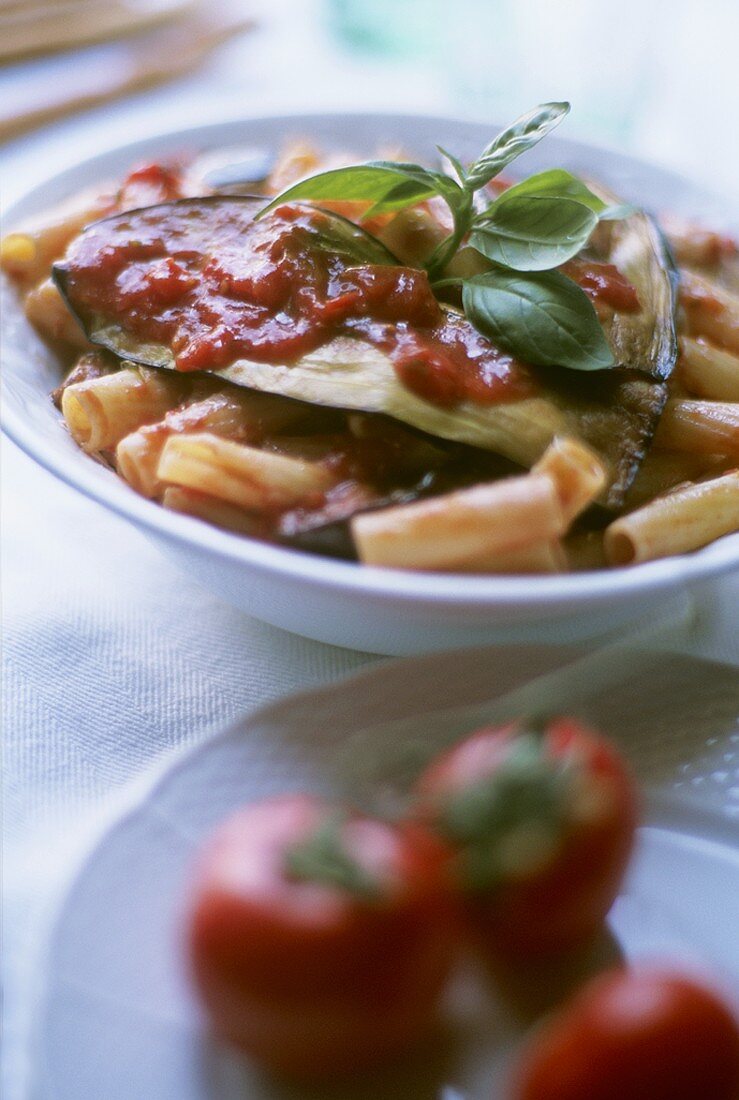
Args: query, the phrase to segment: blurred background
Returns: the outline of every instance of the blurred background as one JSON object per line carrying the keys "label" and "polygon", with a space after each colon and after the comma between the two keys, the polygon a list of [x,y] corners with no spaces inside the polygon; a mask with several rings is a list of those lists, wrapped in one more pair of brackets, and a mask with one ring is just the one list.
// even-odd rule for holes
{"label": "blurred background", "polygon": [[543,99],[569,99],[573,105],[565,136],[620,148],[674,169],[731,196],[739,193],[739,3],[735,0],[501,0],[175,0],[0,0],[0,135],[9,169],[16,154],[37,155],[60,165],[120,140],[213,119],[285,110],[371,109],[450,114],[503,124]]}

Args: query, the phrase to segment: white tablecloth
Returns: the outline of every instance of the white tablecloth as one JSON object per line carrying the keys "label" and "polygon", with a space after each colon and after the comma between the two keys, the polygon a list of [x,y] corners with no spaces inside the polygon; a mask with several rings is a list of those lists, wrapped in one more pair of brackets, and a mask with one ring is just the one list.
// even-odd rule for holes
{"label": "white tablecloth", "polygon": [[225,605],[179,573],[138,532],[53,479],[3,439],[4,732],[3,775],[4,860],[3,877],[5,984],[5,1097],[20,1100],[29,1010],[34,991],[36,961],[49,907],[97,822],[128,782],[177,746],[196,742],[253,707],[305,686],[330,681],[359,667],[372,657],[302,639],[261,623]]}
{"label": "white tablecloth", "polygon": [[[3,660],[4,754],[3,758],[5,1018],[4,1095],[10,1100],[24,1100],[29,1014],[39,981],[38,952],[56,896],[94,829],[129,782],[174,748],[206,738],[212,731],[259,704],[299,688],[335,679],[376,658],[301,639],[260,623],[224,605],[177,571],[136,531],[37,468],[11,444],[4,441],[2,475],[4,633]],[[70,164],[98,147],[168,127],[263,110],[336,107],[336,82],[343,86],[341,105],[382,109],[401,107],[398,78],[380,62],[360,67],[332,56],[331,83],[314,52],[311,66],[296,42],[276,73],[270,62],[278,48],[268,35],[247,46],[250,68],[239,85],[234,74],[243,70],[235,54],[220,81],[214,68],[185,84],[55,128],[9,147],[1,160],[6,199],[30,185],[39,166]],[[739,664],[739,577],[708,586],[700,598],[701,620],[687,647],[692,651]],[[403,108],[452,109],[430,74],[421,74],[403,93]],[[297,75],[299,86],[284,79],[288,70]]]}

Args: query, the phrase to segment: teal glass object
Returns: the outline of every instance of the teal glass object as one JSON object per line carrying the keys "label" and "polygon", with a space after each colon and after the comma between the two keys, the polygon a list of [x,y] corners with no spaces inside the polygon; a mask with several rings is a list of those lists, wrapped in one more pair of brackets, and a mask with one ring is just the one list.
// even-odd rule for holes
{"label": "teal glass object", "polygon": [[439,0],[327,0],[327,11],[329,27],[341,44],[356,52],[394,57],[419,57],[427,54],[434,48],[440,8]]}
{"label": "teal glass object", "polygon": [[624,147],[631,140],[653,89],[655,27],[644,16],[643,0],[579,0],[554,3],[550,0],[455,0],[453,17],[445,27],[443,73],[446,78],[451,107],[458,112],[504,123],[542,101],[569,100],[574,111],[567,123],[567,136]]}

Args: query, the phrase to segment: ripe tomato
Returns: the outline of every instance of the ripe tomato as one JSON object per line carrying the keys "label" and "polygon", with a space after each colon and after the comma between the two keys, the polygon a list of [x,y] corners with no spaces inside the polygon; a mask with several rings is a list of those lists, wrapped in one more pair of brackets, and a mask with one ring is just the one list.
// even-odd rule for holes
{"label": "ripe tomato", "polygon": [[216,1033],[233,1042],[266,1067],[295,1078],[321,1078],[361,1068],[402,1051],[428,1028],[451,964],[456,940],[445,874],[448,857],[438,839],[416,824],[393,825],[354,814],[338,814],[315,797],[291,795],[261,802],[239,812],[219,829],[202,855],[195,885],[190,924],[190,946],[195,981]]}
{"label": "ripe tomato", "polygon": [[584,945],[599,929],[617,893],[632,848],[637,818],[636,788],[624,762],[610,743],[572,718],[560,718],[529,729],[523,724],[483,728],[433,762],[417,784],[418,815],[456,849],[455,875],[471,925],[484,948],[505,961],[547,956]]}
{"label": "ripe tomato", "polygon": [[523,1057],[513,1091],[514,1100],[709,1100],[736,1100],[739,1096],[739,1027],[727,1008],[714,993],[688,977],[666,971],[646,969],[634,971],[613,971],[593,979],[532,1041]]}

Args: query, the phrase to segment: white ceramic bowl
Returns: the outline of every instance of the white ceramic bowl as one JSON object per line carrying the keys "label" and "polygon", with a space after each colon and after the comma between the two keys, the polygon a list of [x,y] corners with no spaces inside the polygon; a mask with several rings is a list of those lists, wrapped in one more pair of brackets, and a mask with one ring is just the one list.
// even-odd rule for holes
{"label": "white ceramic bowl", "polygon": [[[52,473],[145,531],[179,566],[230,603],[263,620],[319,640],[387,654],[411,653],[494,642],[572,640],[602,636],[664,611],[665,605],[704,578],[739,568],[739,535],[730,536],[697,553],[620,570],[559,577],[477,577],[422,574],[362,567],[272,546],[220,531],[191,518],[171,513],[138,496],[113,474],[88,458],[73,444],[47,396],[59,380],[58,364],[21,315],[11,289],[2,285],[2,354],[5,430],[20,447]],[[349,148],[370,157],[380,144],[399,143],[420,159],[433,157],[437,143],[453,150],[464,159],[476,155],[496,129],[491,125],[415,116],[322,114],[250,119],[173,132],[112,149],[42,181],[4,214],[4,231],[91,184],[120,176],[131,164],[168,154],[238,145],[274,148],[289,136],[307,135],[323,147]],[[523,166],[528,172],[557,164],[603,180],[622,196],[655,209],[670,209],[726,225],[732,217],[728,204],[665,171],[616,154],[552,137],[524,156]]]}

